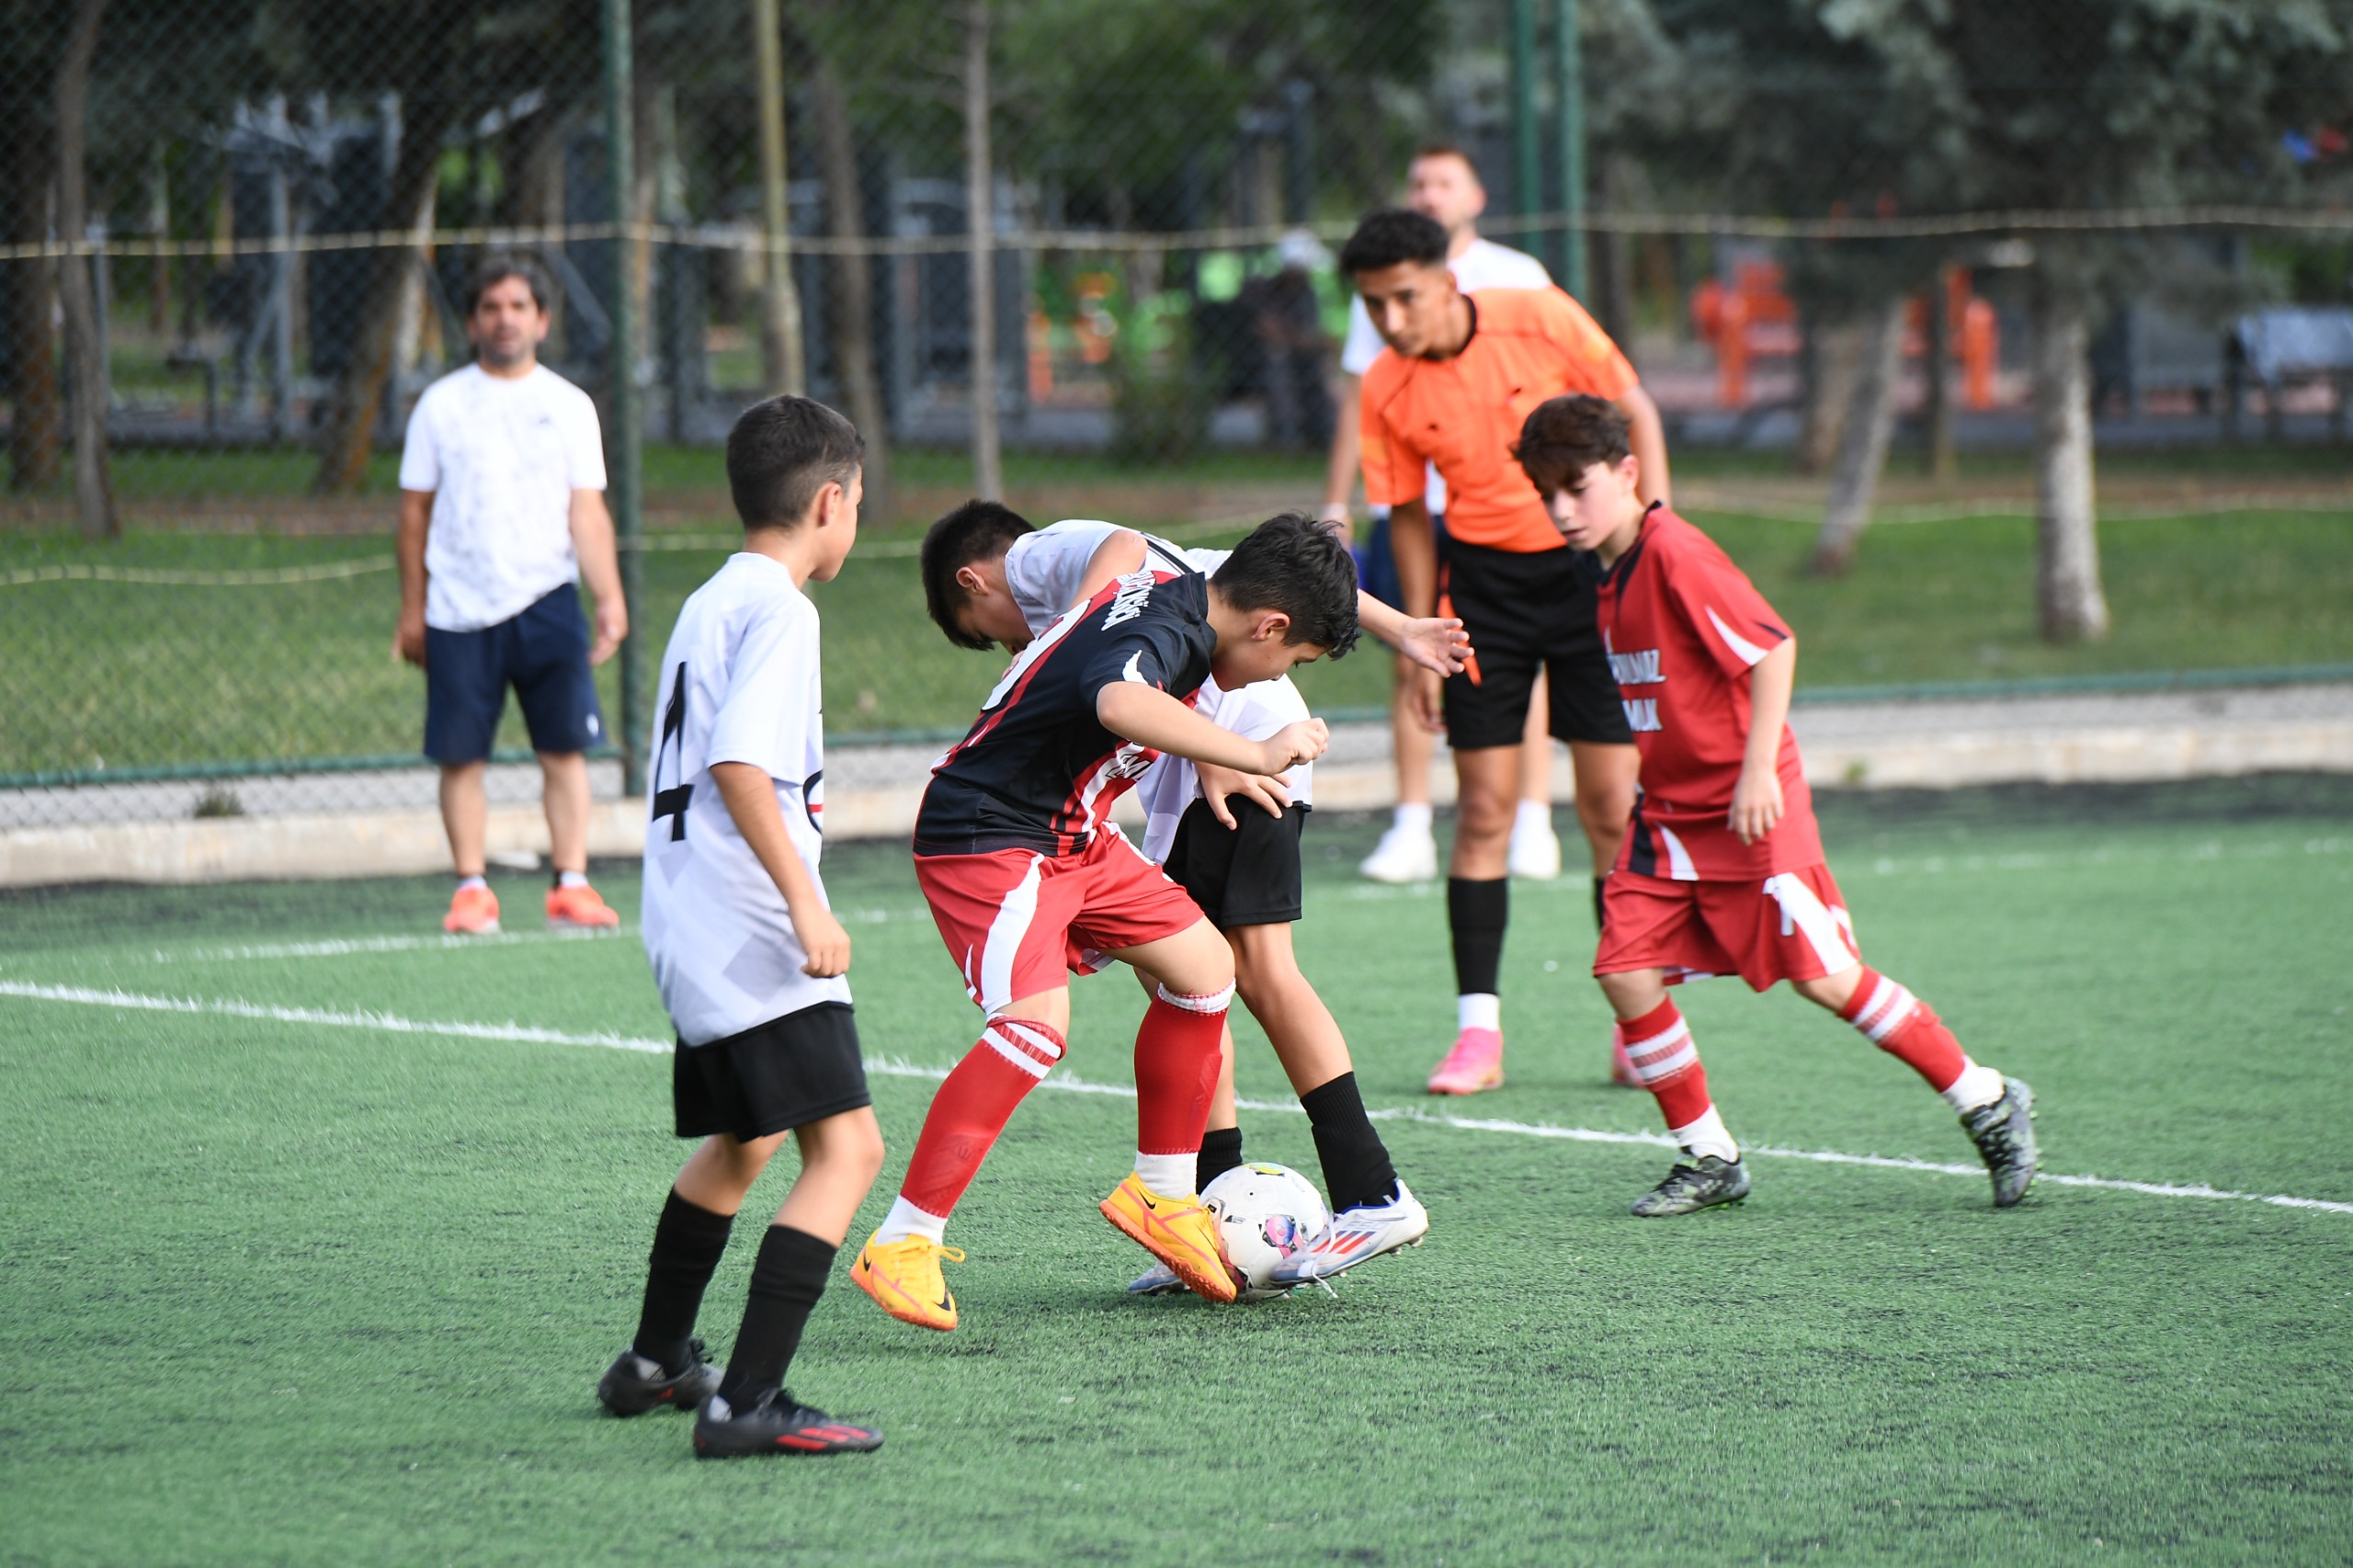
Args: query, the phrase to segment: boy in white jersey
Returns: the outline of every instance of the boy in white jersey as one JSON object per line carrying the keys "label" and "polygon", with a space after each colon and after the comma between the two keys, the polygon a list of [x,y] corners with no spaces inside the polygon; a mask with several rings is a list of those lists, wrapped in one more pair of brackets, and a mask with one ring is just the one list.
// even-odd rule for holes
{"label": "boy in white jersey", "polygon": [[[1343,1034],[1295,961],[1290,926],[1302,915],[1301,835],[1310,799],[1312,763],[1268,779],[1166,756],[1136,787],[1148,816],[1144,852],[1189,894],[1233,949],[1236,989],[1265,1029],[1310,1118],[1336,1222],[1278,1271],[1278,1281],[1301,1284],[1417,1242],[1427,1230],[1427,1213],[1399,1179],[1365,1111]],[[1067,519],[1040,530],[999,504],[973,501],[938,520],[926,536],[921,562],[929,610],[951,642],[978,650],[1000,644],[1016,653],[1115,578],[1142,570],[1215,574],[1228,551],[1188,549],[1103,521]],[[1195,710],[1244,739],[1264,740],[1310,714],[1287,676],[1229,691],[1204,683]],[[1360,593],[1359,623],[1416,661],[1450,671],[1467,653],[1455,622],[1435,619],[1415,621]],[[1196,1191],[1244,1161],[1233,1092],[1233,1040],[1225,1034],[1220,1078],[1196,1169]],[[1140,1277],[1129,1289],[1137,1294],[1174,1292],[1183,1286],[1165,1265]],[[1259,810],[1233,811],[1234,799],[1252,801]]]}
{"label": "boy in white jersey", "polygon": [[[870,1451],[881,1437],[794,1402],[781,1381],[851,1221],[880,1171],[884,1151],[865,1079],[847,981],[851,942],[829,909],[821,878],[823,748],[818,616],[801,586],[834,577],[856,541],[863,449],[857,432],[839,414],[807,399],[785,396],[746,409],[729,435],[726,467],[745,546],[685,603],[661,665],[643,893],[643,942],[678,1040],[672,1074],[676,1133],[703,1140],[679,1174],[657,1225],[638,1334],[600,1381],[598,1399],[618,1416],[660,1407],[700,1407],[692,1439],[699,1456]],[[797,1138],[802,1166],[760,1244],[741,1325],[723,1379],[691,1335],[700,1301],[748,1190],[789,1132]]]}

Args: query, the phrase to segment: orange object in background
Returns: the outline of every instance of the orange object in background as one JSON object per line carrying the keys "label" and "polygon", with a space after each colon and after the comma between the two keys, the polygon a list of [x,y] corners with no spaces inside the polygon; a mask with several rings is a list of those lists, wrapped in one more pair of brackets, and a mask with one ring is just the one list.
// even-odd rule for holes
{"label": "orange object in background", "polygon": [[1044,403],[1051,398],[1053,387],[1051,350],[1051,322],[1042,310],[1033,310],[1029,315],[1026,333],[1027,368],[1029,396],[1031,403]]}
{"label": "orange object in background", "polygon": [[1961,329],[1957,335],[1962,372],[1963,405],[1973,411],[1984,411],[1994,406],[1994,378],[1998,360],[1998,331],[1995,309],[1984,300],[1972,297],[1963,307]]}
{"label": "orange object in background", "polygon": [[1079,307],[1073,325],[1083,360],[1089,365],[1103,365],[1110,359],[1117,324],[1105,303],[1116,287],[1116,279],[1109,272],[1092,272],[1080,275],[1075,280],[1074,291]]}
{"label": "orange object in background", "polygon": [[[1750,364],[1759,358],[1794,355],[1798,347],[1795,306],[1782,289],[1783,270],[1776,262],[1751,260],[1737,264],[1732,288],[1711,277],[1691,292],[1690,315],[1695,335],[1712,347],[1718,358],[1720,403],[1732,409],[1746,405]],[[1955,266],[1945,270],[1941,283],[1949,344],[1961,365],[1963,405],[1974,412],[1992,408],[1998,358],[1998,328],[1993,306],[1973,294],[1969,269]],[[1904,355],[1916,358],[1926,352],[1926,297],[1916,297],[1907,305]]]}

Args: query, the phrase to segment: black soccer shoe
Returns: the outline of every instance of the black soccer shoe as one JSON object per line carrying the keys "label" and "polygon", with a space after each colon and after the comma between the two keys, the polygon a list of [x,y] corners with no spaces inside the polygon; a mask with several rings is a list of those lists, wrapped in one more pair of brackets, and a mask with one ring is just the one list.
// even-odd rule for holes
{"label": "black soccer shoe", "polygon": [[2005,1093],[1999,1100],[1962,1114],[1959,1119],[1989,1168],[1997,1209],[2010,1207],[2021,1201],[2039,1169],[2039,1152],[2033,1125],[2033,1096],[2029,1086],[2019,1079],[2004,1077]]}
{"label": "black soccer shoe", "polygon": [[696,1409],[718,1391],[722,1371],[707,1358],[702,1340],[690,1340],[687,1366],[674,1372],[630,1349],[618,1357],[600,1380],[597,1389],[597,1398],[614,1416],[628,1417],[659,1408]]}
{"label": "black soccer shoe", "polygon": [[732,1411],[724,1400],[714,1394],[699,1413],[691,1436],[696,1455],[705,1459],[771,1454],[824,1454],[873,1451],[882,1445],[881,1433],[834,1419],[823,1412],[795,1403],[788,1392],[779,1390],[765,1395],[758,1403],[742,1411]]}
{"label": "black soccer shoe", "polygon": [[1631,1212],[1637,1217],[1662,1217],[1680,1215],[1720,1205],[1735,1205],[1745,1200],[1750,1190],[1750,1180],[1743,1161],[1726,1161],[1712,1154],[1677,1162],[1659,1185],[1631,1206]]}

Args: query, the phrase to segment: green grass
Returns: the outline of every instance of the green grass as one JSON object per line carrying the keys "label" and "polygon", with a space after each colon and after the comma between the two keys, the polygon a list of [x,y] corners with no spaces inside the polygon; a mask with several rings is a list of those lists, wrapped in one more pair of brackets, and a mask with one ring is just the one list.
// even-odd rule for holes
{"label": "green grass", "polygon": [[[153,533],[95,548],[62,533],[0,533],[0,573],[61,565],[246,571],[368,560],[387,569],[348,579],[274,586],[156,586],[88,581],[0,585],[0,695],[13,716],[0,730],[0,775],[259,758],[407,754],[419,744],[423,677],[388,657],[396,592],[385,540]],[[2113,521],[2102,541],[2115,634],[2103,644],[2061,649],[2042,644],[2034,628],[2031,524],[2017,517],[1891,525],[1868,533],[1851,575],[1833,584],[1802,575],[1812,529],[1782,520],[1699,516],[1801,633],[1801,686],[1836,686],[2336,663],[2353,660],[2353,516],[2284,513]],[[925,619],[914,560],[880,551],[909,547],[912,529],[874,530],[875,551],[813,591],[824,617],[831,732],[961,728],[987,687],[989,661],[951,648]],[[653,662],[684,598],[724,559],[721,549],[649,551],[644,623]],[[1324,710],[1385,703],[1389,661],[1372,650],[1302,674],[1310,699]],[[618,663],[598,676],[608,718],[619,716]],[[502,746],[528,744],[511,703]]]}
{"label": "green grass", "polygon": [[[1436,1223],[1428,1245],[1317,1295],[1241,1309],[1120,1296],[1142,1256],[1091,1212],[1125,1167],[1133,1109],[1117,1097],[1041,1091],[1023,1108],[955,1220],[961,1329],[932,1336],[886,1320],[839,1278],[812,1321],[795,1389],[889,1433],[872,1459],[698,1465],[679,1418],[600,1419],[589,1385],[630,1330],[652,1218],[684,1146],[667,1135],[667,1064],[656,1055],[0,997],[0,1560],[14,1562],[2341,1562],[2353,1528],[2346,1324],[2353,1307],[2353,1214],[2045,1184],[2017,1211],[1992,1212],[1983,1179],[1756,1155],[1757,1193],[1744,1210],[1643,1224],[1623,1207],[1663,1171],[1663,1152],[1393,1118],[1381,1125]],[[2048,1169],[2353,1202],[2353,1037],[2341,975],[2353,928],[2353,790],[2341,779],[2279,779],[2188,788],[1830,800],[1824,828],[1869,953],[1935,1004],[1978,1054],[2037,1085]],[[443,881],[0,894],[0,982],[658,1037],[663,1021],[633,938],[271,958],[223,949],[432,931]],[[1715,983],[1684,998],[1730,1124],[1755,1145],[1967,1160],[1950,1117],[1904,1070],[1792,998]],[[1369,824],[1316,822],[1302,960],[1347,1028],[1370,1103],[1407,1112],[1451,1022],[1439,901],[1353,883]],[[1518,888],[1506,976],[1513,1079],[1461,1115],[1625,1132],[1652,1130],[1648,1099],[1607,1087],[1582,882]],[[854,983],[869,1056],[945,1067],[975,1024],[897,849],[849,845],[828,860],[835,905],[856,913]],[[1116,975],[1079,984],[1070,1073],[1120,1084],[1139,994]],[[875,1078],[892,1162],[860,1223],[886,1205],[931,1085]],[[1300,1117],[1246,1110],[1252,1153],[1315,1169]],[[724,1348],[753,1248],[745,1225],[710,1297],[705,1327]],[[1242,1024],[1243,1093],[1281,1096],[1270,1053]],[[519,915],[537,884],[517,876],[501,888]],[[631,872],[598,877],[631,910]]]}

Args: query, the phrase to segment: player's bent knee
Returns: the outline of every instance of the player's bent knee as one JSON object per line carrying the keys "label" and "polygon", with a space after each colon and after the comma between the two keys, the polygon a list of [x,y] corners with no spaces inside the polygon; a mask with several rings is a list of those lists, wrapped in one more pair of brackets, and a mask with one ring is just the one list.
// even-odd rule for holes
{"label": "player's bent knee", "polygon": [[1596,976],[1597,981],[1613,1009],[1621,1019],[1639,1017],[1655,1009],[1665,998],[1665,971],[1657,968]]}

